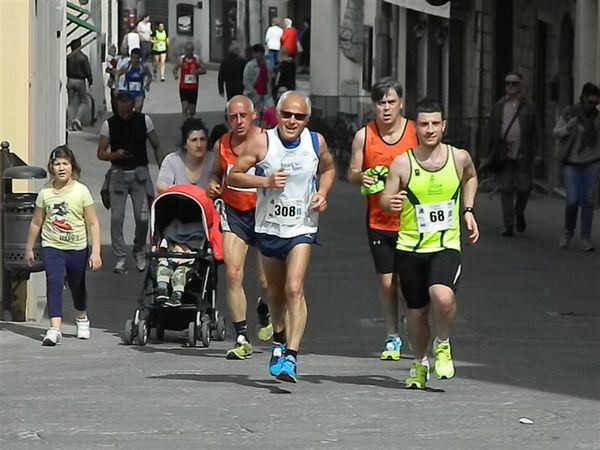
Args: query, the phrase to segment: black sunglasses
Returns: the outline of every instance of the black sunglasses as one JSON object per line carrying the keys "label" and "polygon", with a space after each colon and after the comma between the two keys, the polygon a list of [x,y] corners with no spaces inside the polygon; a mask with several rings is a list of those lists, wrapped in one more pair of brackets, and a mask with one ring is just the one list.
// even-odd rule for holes
{"label": "black sunglasses", "polygon": [[280,112],[281,117],[285,119],[289,119],[293,117],[295,117],[295,119],[299,121],[303,121],[307,119],[308,115],[307,113],[296,113],[288,111],[282,110]]}
{"label": "black sunglasses", "polygon": [[520,84],[520,82],[518,81],[507,81],[506,80],[505,85],[509,86],[507,85],[515,85],[515,86]]}

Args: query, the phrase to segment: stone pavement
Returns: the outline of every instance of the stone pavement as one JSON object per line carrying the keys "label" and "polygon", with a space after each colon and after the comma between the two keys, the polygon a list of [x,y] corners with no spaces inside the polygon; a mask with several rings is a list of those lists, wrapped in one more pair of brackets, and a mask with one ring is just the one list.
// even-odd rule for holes
{"label": "stone pavement", "polygon": [[[528,210],[528,232],[511,239],[500,238],[499,198],[480,193],[476,213],[483,233],[480,244],[465,247],[457,323],[452,336],[458,376],[448,381],[430,380],[427,391],[403,390],[401,384],[412,362],[407,345],[401,362],[380,362],[377,357],[384,335],[381,311],[375,299],[375,281],[364,231],[364,201],[353,186],[338,181],[329,199],[330,208],[322,217],[322,247],[314,248],[307,284],[309,321],[300,357],[298,385],[281,384],[267,376],[268,348],[254,341],[256,353],[247,361],[226,361],[223,356],[233,342],[213,342],[209,348],[185,347],[185,335],[168,332],[164,343],[151,342],[145,347],[121,345],[119,335],[124,322],[134,311],[143,276],[133,271],[126,276],[113,275],[106,214],[102,208],[104,270],[88,276],[93,333],[91,341],[76,341],[68,292],[65,299],[67,323],[63,344],[52,349],[39,346],[46,323],[0,323],[0,449],[86,449],[90,448],[165,449],[250,449],[267,448],[330,449],[600,449],[600,278],[595,275],[600,262],[599,252],[562,251],[556,246],[562,223],[562,201],[535,194]],[[90,185],[96,199],[106,164],[95,160],[95,130],[71,135],[69,142],[78,153],[84,169],[84,181]],[[174,146],[180,119],[174,110],[155,119],[163,144]],[[169,81],[151,88],[158,104],[169,105],[169,90],[177,87]],[[256,298],[252,258],[246,280],[248,298]],[[224,103],[215,98],[213,117],[217,118]],[[249,308],[250,328],[256,327],[253,307]],[[225,304],[222,286],[217,299],[222,310]],[[520,424],[520,418],[529,418],[533,424]]]}

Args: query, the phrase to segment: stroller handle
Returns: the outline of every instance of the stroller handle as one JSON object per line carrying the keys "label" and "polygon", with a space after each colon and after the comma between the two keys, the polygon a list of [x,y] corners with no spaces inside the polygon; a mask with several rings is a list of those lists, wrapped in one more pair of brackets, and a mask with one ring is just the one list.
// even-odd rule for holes
{"label": "stroller handle", "polygon": [[162,258],[179,259],[211,260],[213,260],[212,252],[203,250],[199,252],[192,252],[188,253],[182,252],[174,252],[166,250],[161,250],[155,251],[153,250],[148,253],[152,257]]}

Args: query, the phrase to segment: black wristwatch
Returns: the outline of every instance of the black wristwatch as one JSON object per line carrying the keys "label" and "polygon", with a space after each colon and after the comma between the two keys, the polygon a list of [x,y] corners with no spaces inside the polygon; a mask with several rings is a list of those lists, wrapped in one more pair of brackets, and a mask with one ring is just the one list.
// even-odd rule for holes
{"label": "black wristwatch", "polygon": [[472,207],[465,207],[463,211],[463,215],[467,213],[471,213],[471,214],[475,215],[474,208]]}

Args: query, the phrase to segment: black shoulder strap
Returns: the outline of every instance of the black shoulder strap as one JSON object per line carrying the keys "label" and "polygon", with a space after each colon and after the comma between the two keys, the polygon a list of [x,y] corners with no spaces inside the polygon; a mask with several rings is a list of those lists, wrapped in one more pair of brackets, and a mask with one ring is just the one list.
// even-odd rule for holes
{"label": "black shoulder strap", "polygon": [[506,129],[502,138],[504,140],[506,140],[506,138],[511,128],[518,116],[521,109],[522,109],[523,104],[524,103],[520,102],[515,113]]}

